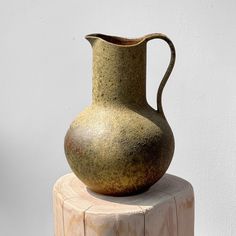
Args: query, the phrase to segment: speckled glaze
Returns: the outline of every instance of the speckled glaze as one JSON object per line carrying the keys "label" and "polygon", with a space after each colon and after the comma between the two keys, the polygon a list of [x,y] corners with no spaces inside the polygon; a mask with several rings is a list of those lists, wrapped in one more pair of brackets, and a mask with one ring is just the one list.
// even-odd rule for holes
{"label": "speckled glaze", "polygon": [[[138,193],[147,189],[162,177],[166,171],[172,159],[174,148],[174,138],[170,127],[164,115],[161,102],[162,91],[169,76],[173,68],[175,60],[175,50],[171,41],[164,34],[152,34],[136,39],[127,39],[118,37],[99,34],[92,34],[86,36],[93,48],[93,90],[92,104],[79,114],[77,118],[72,123],[65,137],[65,153],[69,164],[74,173],[92,190],[99,193],[118,196]],[[146,45],[148,41],[155,38],[164,39],[170,47],[171,51],[171,56],[170,63],[158,90],[157,97],[157,111],[149,106],[146,99]]]}

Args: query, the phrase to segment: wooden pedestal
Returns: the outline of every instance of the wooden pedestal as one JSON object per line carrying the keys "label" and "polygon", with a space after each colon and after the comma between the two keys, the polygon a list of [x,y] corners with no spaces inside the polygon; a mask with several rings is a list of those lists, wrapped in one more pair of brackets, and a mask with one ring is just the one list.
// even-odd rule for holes
{"label": "wooden pedestal", "polygon": [[194,195],[192,185],[185,180],[175,176],[167,174],[147,191],[141,194],[125,197],[113,197],[97,194],[91,191],[73,174],[69,174],[60,178],[54,186],[53,193],[54,220],[55,226],[55,236],[148,236],[194,236]]}

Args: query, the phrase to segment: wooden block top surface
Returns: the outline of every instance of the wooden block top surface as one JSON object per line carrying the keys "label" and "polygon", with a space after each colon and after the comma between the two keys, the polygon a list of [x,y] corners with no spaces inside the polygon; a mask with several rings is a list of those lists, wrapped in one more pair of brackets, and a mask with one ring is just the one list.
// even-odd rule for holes
{"label": "wooden block top surface", "polygon": [[76,210],[92,214],[112,214],[117,213],[128,214],[132,213],[133,214],[137,213],[138,214],[144,210],[149,210],[158,205],[162,204],[166,201],[175,197],[180,196],[184,196],[190,192],[193,196],[193,189],[190,183],[185,180],[173,175],[166,174],[155,184],[147,191],[143,193],[135,195],[122,197],[115,197],[98,194],[90,190],[72,173],[63,176],[55,183],[54,188],[54,194],[70,207]]}

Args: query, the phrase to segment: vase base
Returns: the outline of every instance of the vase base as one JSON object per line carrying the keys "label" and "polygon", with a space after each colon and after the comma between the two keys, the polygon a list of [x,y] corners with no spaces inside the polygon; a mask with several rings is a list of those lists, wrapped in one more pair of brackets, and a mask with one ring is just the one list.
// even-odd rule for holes
{"label": "vase base", "polygon": [[152,186],[146,186],[142,188],[135,191],[117,192],[112,193],[103,191],[97,191],[92,189],[88,187],[86,187],[88,192],[92,195],[96,195],[97,198],[99,196],[97,195],[102,195],[118,197],[132,196],[134,195],[141,194],[147,191]]}

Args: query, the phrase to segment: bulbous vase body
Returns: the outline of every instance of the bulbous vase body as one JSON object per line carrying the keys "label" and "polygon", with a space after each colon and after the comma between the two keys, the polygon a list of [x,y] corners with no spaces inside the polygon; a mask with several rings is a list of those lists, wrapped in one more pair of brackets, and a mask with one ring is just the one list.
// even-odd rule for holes
{"label": "bulbous vase body", "polygon": [[[146,43],[149,39],[166,37],[160,34],[150,35],[139,39],[133,40],[97,34],[86,36],[93,48],[93,95],[92,104],[79,114],[77,118],[73,121],[65,137],[65,152],[69,165],[78,178],[84,182],[89,189],[99,193],[117,196],[134,194],[146,190],[163,176],[168,168],[173,156],[174,150],[174,138],[170,127],[163,113],[160,99],[162,90],[173,66],[173,57],[166,74],[159,89],[159,94],[158,109],[156,110],[149,106],[146,100]],[[171,43],[168,38],[167,43]],[[171,49],[173,53],[173,44]]]}

